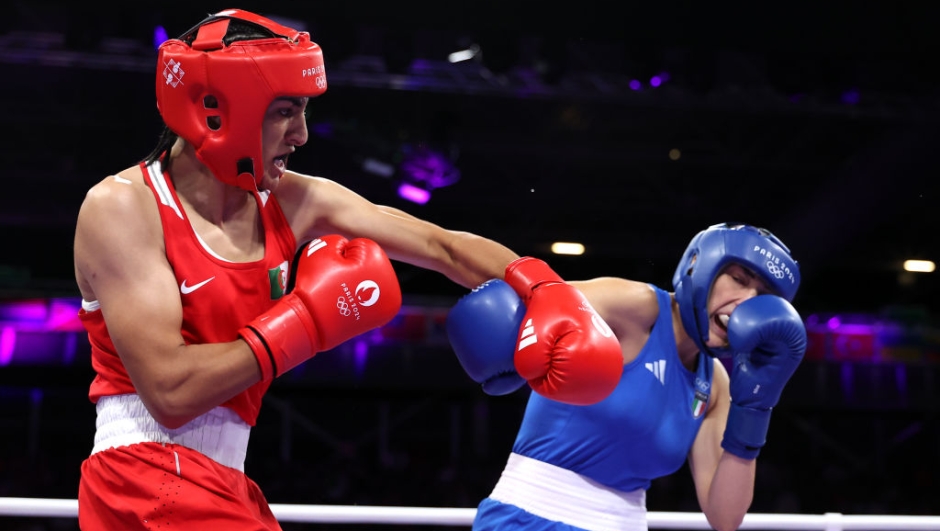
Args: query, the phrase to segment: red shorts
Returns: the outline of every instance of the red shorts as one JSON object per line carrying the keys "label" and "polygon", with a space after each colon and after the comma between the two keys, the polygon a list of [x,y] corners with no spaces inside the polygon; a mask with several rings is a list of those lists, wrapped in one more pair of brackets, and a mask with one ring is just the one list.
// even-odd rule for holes
{"label": "red shorts", "polygon": [[191,449],[179,445],[145,442],[106,450],[92,454],[82,463],[78,499],[78,517],[80,529],[84,531],[179,530],[218,531],[277,531],[281,529],[258,486],[242,472],[222,465]]}

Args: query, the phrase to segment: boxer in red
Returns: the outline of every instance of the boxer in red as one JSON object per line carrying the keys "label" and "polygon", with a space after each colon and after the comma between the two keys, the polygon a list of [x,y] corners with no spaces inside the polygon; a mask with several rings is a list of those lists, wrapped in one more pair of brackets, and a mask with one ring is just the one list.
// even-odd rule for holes
{"label": "boxer in red", "polygon": [[[97,410],[96,436],[91,454],[82,464],[78,497],[80,526],[84,531],[164,529],[280,530],[259,487],[243,473],[249,436],[270,381],[313,356],[392,319],[401,305],[401,293],[390,258],[435,271],[467,289],[491,278],[503,278],[507,265],[521,257],[501,244],[469,233],[448,230],[389,207],[376,205],[336,182],[287,170],[290,155],[309,140],[305,116],[312,99],[326,91],[327,79],[321,50],[309,35],[248,11],[229,9],[208,16],[183,35],[160,45],[156,68],[156,102],[166,127],[155,149],[138,164],[102,179],[87,192],[78,216],[74,245],[75,275],[83,300],[80,316],[89,333],[95,377],[88,393]],[[565,299],[536,295],[546,307]]]}

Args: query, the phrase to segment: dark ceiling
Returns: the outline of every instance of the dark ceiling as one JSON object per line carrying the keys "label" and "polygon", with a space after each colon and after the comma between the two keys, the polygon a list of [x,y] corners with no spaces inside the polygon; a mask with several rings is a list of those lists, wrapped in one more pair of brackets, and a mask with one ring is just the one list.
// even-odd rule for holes
{"label": "dark ceiling", "polygon": [[[546,257],[567,279],[612,274],[668,286],[677,259],[694,233],[723,220],[744,221],[772,228],[791,248],[803,267],[804,283],[797,304],[807,312],[880,311],[898,306],[937,313],[938,275],[902,275],[899,262],[908,257],[940,259],[937,184],[940,102],[936,60],[939,42],[932,8],[885,2],[854,12],[846,2],[738,9],[670,2],[640,4],[585,1],[553,7],[545,2],[324,2],[242,2],[239,6],[304,24],[324,47],[331,90],[311,105],[311,141],[290,160],[293,169],[338,180],[376,202],[392,204],[441,225],[493,237],[521,253]],[[85,189],[105,175],[131,165],[150,150],[160,129],[153,98],[153,55],[149,31],[158,22],[176,36],[210,11],[232,5],[140,2],[107,8],[73,8],[62,2],[16,3],[0,30],[0,60],[5,74],[0,112],[8,138],[2,149],[7,188],[0,198],[0,226],[5,238],[0,263],[0,290],[9,296],[74,293],[71,266],[71,229]],[[435,190],[429,204],[417,205],[398,199],[391,180],[361,170],[364,158],[394,162],[403,145],[421,143],[449,149],[462,176],[456,184]],[[401,280],[407,294],[453,296],[464,291],[434,274],[401,265]],[[548,257],[547,244],[558,239],[583,241],[588,252],[582,257]],[[471,42],[481,45],[483,60],[450,65],[445,54]],[[671,77],[662,87],[632,91],[627,82],[664,71]],[[846,91],[856,91],[857,104],[843,101]]]}

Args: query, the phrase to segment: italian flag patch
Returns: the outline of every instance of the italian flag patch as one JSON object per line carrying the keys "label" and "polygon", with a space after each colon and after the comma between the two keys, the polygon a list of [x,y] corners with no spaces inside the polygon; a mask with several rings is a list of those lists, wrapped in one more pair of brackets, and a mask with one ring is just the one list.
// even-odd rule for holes
{"label": "italian flag patch", "polygon": [[705,410],[707,403],[707,395],[700,391],[695,391],[695,396],[692,403],[692,409],[693,417],[697,418],[703,414]]}

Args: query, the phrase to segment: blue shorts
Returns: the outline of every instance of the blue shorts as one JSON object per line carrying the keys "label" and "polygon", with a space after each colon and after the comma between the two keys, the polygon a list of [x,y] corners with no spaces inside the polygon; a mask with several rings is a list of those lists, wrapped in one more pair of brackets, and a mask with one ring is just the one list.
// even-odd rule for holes
{"label": "blue shorts", "polygon": [[473,531],[517,530],[536,531],[588,531],[581,528],[562,523],[545,519],[525,511],[513,505],[505,504],[486,497],[479,505],[472,527]]}

